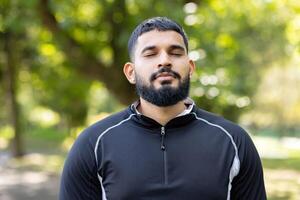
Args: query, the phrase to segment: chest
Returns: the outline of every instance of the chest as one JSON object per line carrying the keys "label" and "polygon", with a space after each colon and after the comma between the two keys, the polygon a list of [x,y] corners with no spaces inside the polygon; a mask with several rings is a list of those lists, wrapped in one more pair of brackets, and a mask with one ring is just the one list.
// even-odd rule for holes
{"label": "chest", "polygon": [[[190,130],[183,131],[179,130],[170,130],[166,129],[164,137],[159,130],[157,134],[149,133],[142,133],[138,131],[134,131],[125,138],[117,140],[112,144],[103,144],[103,152],[102,165],[103,185],[108,199],[200,199],[226,199],[228,191],[229,175],[232,161],[234,156],[234,152],[230,143],[225,137],[215,136],[207,137],[205,132]],[[164,149],[160,148],[163,144]]]}

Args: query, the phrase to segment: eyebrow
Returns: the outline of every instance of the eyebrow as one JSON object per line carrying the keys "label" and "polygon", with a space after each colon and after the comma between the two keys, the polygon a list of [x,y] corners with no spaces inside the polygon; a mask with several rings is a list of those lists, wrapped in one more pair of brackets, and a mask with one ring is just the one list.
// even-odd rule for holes
{"label": "eyebrow", "polygon": [[177,50],[175,49],[181,50],[185,52],[185,48],[183,46],[179,45],[171,45],[169,48],[169,50]]}
{"label": "eyebrow", "polygon": [[[172,45],[167,49],[172,50],[176,50],[177,49],[185,52],[185,48],[183,46],[179,45]],[[152,45],[153,46],[147,46],[141,51],[141,55],[142,54],[147,51],[149,50],[153,50],[156,49],[156,46]]]}
{"label": "eyebrow", "polygon": [[142,54],[147,51],[150,50],[152,50],[156,48],[156,46],[152,45],[154,46],[147,46],[141,51],[141,55]]}

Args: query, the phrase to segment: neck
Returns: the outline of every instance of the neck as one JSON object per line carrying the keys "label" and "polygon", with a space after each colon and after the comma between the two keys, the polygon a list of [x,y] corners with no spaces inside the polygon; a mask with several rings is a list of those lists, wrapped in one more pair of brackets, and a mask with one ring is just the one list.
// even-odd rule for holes
{"label": "neck", "polygon": [[155,105],[141,98],[140,99],[140,104],[137,109],[138,109],[139,112],[148,117],[153,119],[159,123],[164,126],[169,121],[174,118],[185,110],[186,108],[184,101],[181,101],[176,104],[171,106],[161,107]]}

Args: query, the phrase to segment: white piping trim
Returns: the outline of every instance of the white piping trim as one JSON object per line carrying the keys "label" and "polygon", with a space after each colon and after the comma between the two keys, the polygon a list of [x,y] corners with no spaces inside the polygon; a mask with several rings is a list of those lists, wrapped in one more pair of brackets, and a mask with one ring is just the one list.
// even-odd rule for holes
{"label": "white piping trim", "polygon": [[[133,115],[137,115],[135,114],[131,114],[129,117],[119,122],[119,123],[112,126],[108,128],[104,131],[98,136],[94,150],[95,158],[97,167],[98,169],[98,161],[97,152],[100,140],[104,135],[105,134],[110,130],[116,127],[129,120],[130,120],[130,119]],[[97,173],[98,179],[99,179],[102,191],[102,198],[103,200],[107,200],[106,195],[102,182],[102,177],[98,174],[100,173]]]}
{"label": "white piping trim", "polygon": [[97,152],[100,139],[102,138],[104,134],[108,132],[110,130],[118,126],[127,121],[134,115],[136,114],[131,114],[129,117],[119,122],[119,123],[112,126],[108,128],[104,131],[98,136],[94,151],[96,162],[98,165],[98,161]]}
{"label": "white piping trim", "polygon": [[97,173],[98,178],[101,184],[99,185],[101,185],[102,193],[102,200],[107,200],[106,195],[106,193],[103,186],[102,181],[102,177]]}
{"label": "white piping trim", "polygon": [[240,167],[240,162],[238,154],[238,149],[234,141],[232,136],[228,133],[228,131],[221,126],[217,124],[212,123],[208,121],[205,119],[198,117],[195,112],[192,112],[192,114],[194,114],[196,119],[200,120],[210,125],[218,128],[222,130],[230,139],[233,146],[235,150],[235,156],[233,161],[232,164],[229,175],[229,182],[228,187],[227,200],[230,200],[230,193],[232,185],[231,184],[234,177],[239,173]]}

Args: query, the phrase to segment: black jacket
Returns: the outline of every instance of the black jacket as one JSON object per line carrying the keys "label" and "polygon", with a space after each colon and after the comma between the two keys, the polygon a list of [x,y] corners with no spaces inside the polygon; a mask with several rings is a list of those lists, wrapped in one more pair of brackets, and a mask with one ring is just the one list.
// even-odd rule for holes
{"label": "black jacket", "polygon": [[240,127],[220,117],[193,106],[192,111],[188,114],[174,118],[164,126],[149,118],[137,113],[133,105],[127,109],[100,121],[86,129],[78,138],[72,148],[65,163],[61,181],[59,199],[64,200],[84,200],[88,199],[111,200],[223,200],[235,199],[244,200],[266,200],[261,162],[255,147],[247,133]]}

